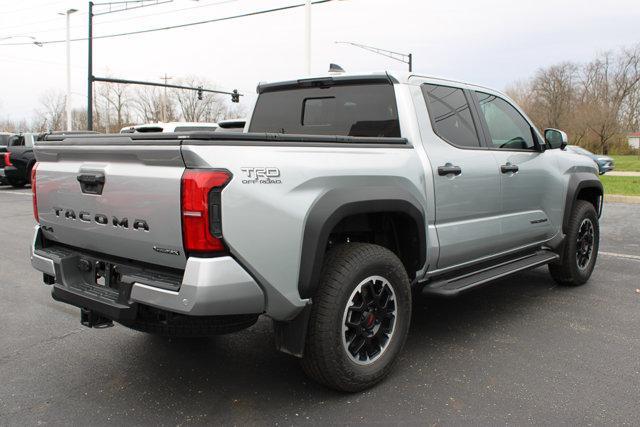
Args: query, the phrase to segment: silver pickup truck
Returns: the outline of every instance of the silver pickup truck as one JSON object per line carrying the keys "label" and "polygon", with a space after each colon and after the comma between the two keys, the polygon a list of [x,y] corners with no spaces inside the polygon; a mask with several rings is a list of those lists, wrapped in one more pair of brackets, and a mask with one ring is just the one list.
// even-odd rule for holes
{"label": "silver pickup truck", "polygon": [[565,133],[551,128],[541,133],[507,96],[485,87],[410,74],[374,73],[318,77],[259,85],[256,105],[243,133],[206,132],[79,136],[52,136],[36,145],[37,164],[33,173],[34,214],[37,222],[30,260],[58,301],[80,307],[82,324],[98,328],[118,323],[143,332],[177,336],[206,336],[237,331],[253,325],[261,314],[273,319],[276,348],[302,358],[302,367],[310,377],[336,390],[357,391],[373,385],[388,373],[406,341],[415,296],[452,297],[513,273],[546,265],[557,284],[575,286],[588,281],[596,261],[603,190],[592,160],[560,150],[567,142]]}

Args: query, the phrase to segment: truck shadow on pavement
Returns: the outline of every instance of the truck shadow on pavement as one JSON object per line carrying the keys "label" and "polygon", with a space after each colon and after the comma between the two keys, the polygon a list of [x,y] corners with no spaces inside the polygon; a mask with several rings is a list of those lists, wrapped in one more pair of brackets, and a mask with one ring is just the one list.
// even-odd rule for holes
{"label": "truck shadow on pavement", "polygon": [[0,184],[0,193],[3,192],[31,192],[31,187],[30,185],[26,185],[22,187],[17,188],[9,185]]}
{"label": "truck shadow on pavement", "polygon": [[[337,393],[319,386],[305,377],[296,358],[275,351],[270,321],[262,318],[255,326],[240,333],[206,339],[171,339],[141,334],[132,335],[125,352],[120,355],[128,361],[113,361],[118,366],[128,366],[126,371],[115,374],[114,384],[125,387],[127,395],[138,396],[142,393],[161,408],[168,408],[179,404],[186,411],[195,410],[206,402],[216,402],[214,406],[259,408],[267,405],[270,400],[296,402],[301,405],[315,405],[326,400],[339,400],[352,395]],[[528,312],[536,312],[558,289],[545,270],[539,269],[497,282],[478,291],[456,299],[444,300],[418,298],[414,305],[412,325],[407,344],[396,368],[389,378],[369,393],[385,389],[402,377],[409,376],[416,366],[427,366],[436,355],[452,348],[464,348],[469,337],[495,332],[504,324],[516,321]]]}

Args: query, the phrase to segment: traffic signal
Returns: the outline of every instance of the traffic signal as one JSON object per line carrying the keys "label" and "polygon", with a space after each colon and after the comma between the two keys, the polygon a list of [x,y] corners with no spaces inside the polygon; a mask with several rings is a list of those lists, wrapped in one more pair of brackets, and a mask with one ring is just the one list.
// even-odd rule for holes
{"label": "traffic signal", "polygon": [[239,103],[240,95],[237,89],[234,89],[232,95],[232,102],[237,103]]}
{"label": "traffic signal", "polygon": [[197,91],[198,99],[198,100],[202,100],[203,98],[203,93],[202,88],[203,87],[199,86]]}

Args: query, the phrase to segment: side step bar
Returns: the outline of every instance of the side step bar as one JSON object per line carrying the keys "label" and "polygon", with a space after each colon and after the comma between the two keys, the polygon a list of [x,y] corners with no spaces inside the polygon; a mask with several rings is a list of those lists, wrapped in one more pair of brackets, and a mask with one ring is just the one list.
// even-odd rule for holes
{"label": "side step bar", "polygon": [[532,254],[510,260],[488,267],[462,275],[445,279],[436,280],[425,285],[422,291],[423,295],[431,296],[450,297],[454,297],[466,291],[480,286],[492,281],[512,274],[544,265],[559,259],[559,255],[550,251],[541,250]]}

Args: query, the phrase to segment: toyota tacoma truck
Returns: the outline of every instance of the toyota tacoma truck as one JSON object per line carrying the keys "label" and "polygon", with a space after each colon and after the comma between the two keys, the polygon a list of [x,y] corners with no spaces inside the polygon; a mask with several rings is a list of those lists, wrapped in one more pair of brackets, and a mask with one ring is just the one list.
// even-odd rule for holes
{"label": "toyota tacoma truck", "polygon": [[521,109],[503,93],[481,86],[411,74],[373,73],[353,75],[347,74],[259,84],[258,97],[245,132],[142,133],[86,136],[51,136],[35,145],[37,164],[32,173],[33,203],[36,225],[31,254],[32,265],[41,272],[55,300],[79,307],[82,325],[98,328],[119,324],[147,333],[197,337],[234,332],[253,325],[262,314],[272,319],[276,348],[301,358],[302,368],[312,379],[337,390],[356,391],[370,387],[388,374],[402,349],[409,329],[415,296],[454,297],[499,278],[545,265],[558,285],[577,286],[587,282],[596,264],[603,193],[596,166],[589,158],[561,151],[568,141],[565,133],[551,128],[540,133]]}

